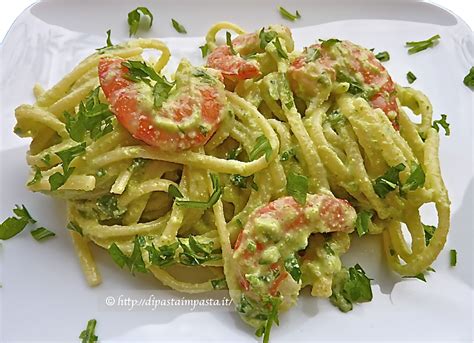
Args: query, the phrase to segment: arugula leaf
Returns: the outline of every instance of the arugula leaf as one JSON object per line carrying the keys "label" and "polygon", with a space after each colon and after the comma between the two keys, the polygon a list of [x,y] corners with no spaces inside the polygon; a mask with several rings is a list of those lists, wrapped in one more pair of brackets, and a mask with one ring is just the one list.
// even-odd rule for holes
{"label": "arugula leaf", "polygon": [[367,211],[363,210],[359,212],[358,211],[356,222],[356,230],[358,234],[359,237],[361,237],[368,233],[369,233],[369,223],[373,214],[374,213]]}
{"label": "arugula leaf", "polygon": [[369,278],[366,275],[364,271],[358,263],[354,267],[350,267],[349,270],[342,268],[335,276],[332,287],[332,294],[330,298],[331,303],[339,308],[343,312],[351,311],[354,303],[369,302],[373,297]]}
{"label": "arugula leaf", "polygon": [[463,82],[467,87],[474,87],[474,65],[470,70],[468,74],[464,77]]}
{"label": "arugula leaf", "polygon": [[100,87],[97,87],[87,96],[85,100],[80,102],[78,111],[74,116],[65,110],[64,115],[66,122],[66,129],[72,139],[77,142],[81,142],[84,141],[86,134],[89,133],[90,138],[94,140],[103,136],[113,130],[112,122],[113,114],[110,110],[108,104],[101,103],[99,99],[99,91]]}
{"label": "arugula leaf", "polygon": [[290,172],[287,177],[287,183],[286,188],[288,195],[292,196],[297,202],[303,205],[306,203],[306,199],[308,191],[308,179],[306,176],[297,174],[293,172]]}
{"label": "arugula leaf", "polygon": [[265,323],[255,332],[256,336],[261,337],[263,334],[263,343],[269,343],[270,335],[270,333],[273,323],[279,325],[278,313],[278,309],[281,302],[281,299],[273,297],[269,300],[270,310]]}
{"label": "arugula leaf", "polygon": [[326,121],[333,127],[335,127],[345,122],[346,120],[346,119],[342,113],[338,110],[336,110],[326,116]]}
{"label": "arugula leaf", "polygon": [[200,265],[208,261],[220,259],[221,255],[213,253],[213,242],[211,241],[208,243],[201,243],[196,240],[193,236],[189,236],[188,241],[178,238],[178,241],[183,251],[179,255],[179,260],[181,264],[191,266]]}
{"label": "arugula leaf", "polygon": [[203,45],[198,48],[201,50],[202,58],[205,58],[209,53],[209,46],[206,44]]}
{"label": "arugula leaf", "polygon": [[113,43],[111,41],[111,31],[110,29],[106,31],[107,37],[106,42],[106,46],[96,49],[100,55],[101,54],[105,52],[104,51],[108,48],[113,46]]}
{"label": "arugula leaf", "polygon": [[410,71],[409,71],[406,76],[407,80],[409,84],[411,84],[418,78]]}
{"label": "arugula leaf", "polygon": [[81,227],[77,224],[74,222],[72,221],[67,224],[66,228],[72,231],[74,231],[78,233],[82,236],[83,236],[83,232]]}
{"label": "arugula leaf", "polygon": [[411,54],[417,53],[426,49],[434,46],[438,43],[440,38],[441,38],[439,34],[433,36],[426,40],[420,41],[416,41],[406,42],[406,47],[408,47],[408,53]]}
{"label": "arugula leaf", "polygon": [[30,186],[37,183],[41,180],[42,176],[42,173],[40,169],[36,166],[34,166],[35,170],[35,173],[33,179],[27,183],[27,186]]}
{"label": "arugula leaf", "polygon": [[418,274],[413,276],[404,276],[401,278],[415,278],[420,280],[424,282],[426,282],[426,279],[424,273],[423,274],[422,272]]}
{"label": "arugula leaf", "polygon": [[437,228],[434,226],[422,224],[424,231],[425,236],[425,240],[426,246],[428,246],[432,237],[433,236],[435,231]]}
{"label": "arugula leaf", "polygon": [[119,248],[116,243],[112,243],[108,249],[109,253],[116,264],[122,269],[126,265],[131,272],[134,276],[136,271],[143,273],[148,273],[142,256],[141,247],[143,247],[145,243],[144,237],[139,236],[135,236],[133,250],[130,256],[125,255]]}
{"label": "arugula leaf", "polygon": [[281,154],[280,161],[287,161],[293,157],[297,156],[296,155],[295,149],[291,148],[289,150],[285,151]]}
{"label": "arugula leaf", "polygon": [[405,183],[401,188],[402,194],[408,191],[412,191],[418,188],[422,188],[424,186],[425,180],[425,174],[420,164],[413,163],[411,167],[411,172],[408,178]]}
{"label": "arugula leaf", "polygon": [[273,40],[277,37],[278,37],[278,34],[274,31],[265,31],[265,29],[263,27],[259,33],[260,45],[261,50],[262,49],[266,49],[264,48]]}
{"label": "arugula leaf", "polygon": [[106,194],[97,199],[96,204],[99,211],[106,219],[116,219],[120,217],[127,211],[118,207],[118,203],[116,195],[112,194]]}
{"label": "arugula leaf", "polygon": [[179,33],[184,34],[188,33],[187,32],[184,26],[178,22],[174,19],[171,19],[172,25],[175,30]]}
{"label": "arugula leaf", "polygon": [[98,338],[99,337],[95,335],[95,330],[97,322],[95,319],[92,319],[88,321],[86,329],[82,331],[79,337],[81,340],[82,338],[82,343],[93,343],[97,342]]}
{"label": "arugula leaf", "polygon": [[212,183],[213,188],[213,192],[209,198],[206,202],[198,201],[184,200],[181,192],[174,185],[170,185],[168,189],[168,193],[175,199],[175,205],[185,208],[192,208],[207,209],[211,207],[216,204],[222,194],[222,188],[220,184],[218,176],[212,173],[210,175]]}
{"label": "arugula leaf", "polygon": [[140,12],[145,16],[149,17],[149,22],[148,29],[150,29],[153,23],[153,15],[148,8],[144,7],[138,7],[135,9],[128,13],[128,19],[127,19],[129,27],[129,34],[130,38],[131,36],[136,34],[138,30],[140,21],[141,20],[141,16]]}
{"label": "arugula leaf", "polygon": [[451,249],[450,252],[450,266],[452,267],[456,266],[457,262],[457,251],[453,249]]}
{"label": "arugula leaf", "polygon": [[381,198],[385,198],[388,193],[396,189],[400,184],[399,173],[406,168],[404,164],[400,162],[400,164],[390,168],[385,174],[377,178],[373,184],[374,192]]}
{"label": "arugula leaf", "polygon": [[295,21],[297,19],[301,18],[301,16],[297,9],[295,14],[290,13],[290,12],[281,6],[279,8],[279,11],[282,17],[286,19],[291,21]]}
{"label": "arugula leaf", "polygon": [[273,44],[275,47],[279,56],[280,57],[284,59],[288,59],[288,56],[285,50],[284,50],[278,37],[273,41]]}
{"label": "arugula leaf", "polygon": [[163,245],[157,248],[152,243],[152,246],[146,246],[146,250],[148,251],[149,255],[149,262],[155,265],[162,266],[172,265],[175,261],[175,257],[176,251],[179,245],[178,241],[169,245]]}
{"label": "arugula leaf", "polygon": [[446,121],[447,117],[447,115],[445,114],[441,114],[441,119],[433,121],[433,125],[432,126],[435,130],[439,132],[439,126],[441,126],[445,131],[445,136],[449,136],[450,134],[450,124]]}
{"label": "arugula leaf", "polygon": [[319,39],[320,43],[321,41],[321,46],[323,49],[330,48],[337,43],[340,43],[341,41],[341,40],[334,38],[332,38],[327,40]]}
{"label": "arugula leaf", "polygon": [[230,51],[233,55],[237,55],[237,53],[234,49],[230,32],[226,31],[226,43],[230,50]]}
{"label": "arugula leaf", "polygon": [[383,62],[389,61],[390,60],[390,56],[388,52],[387,51],[383,51],[378,53],[374,56],[380,61]]}
{"label": "arugula leaf", "polygon": [[272,152],[272,148],[270,144],[270,143],[265,135],[260,135],[256,140],[255,145],[251,152],[249,154],[249,160],[252,161],[257,159],[264,155],[267,162],[268,162],[271,156]]}
{"label": "arugula leaf", "polygon": [[294,254],[286,258],[284,264],[286,270],[292,277],[296,282],[299,282],[301,278],[301,270],[299,265],[298,260]]}
{"label": "arugula leaf", "polygon": [[40,241],[49,237],[51,237],[55,236],[55,233],[43,227],[41,227],[31,231],[30,233],[33,237],[35,240]]}
{"label": "arugula leaf", "polygon": [[306,49],[306,53],[307,55],[305,61],[307,63],[313,62],[314,61],[320,57],[321,55],[320,49],[311,47],[310,47]]}
{"label": "arugula leaf", "polygon": [[212,286],[214,290],[218,290],[225,289],[228,287],[227,284],[226,279],[224,278],[220,279],[215,279],[210,281]]}

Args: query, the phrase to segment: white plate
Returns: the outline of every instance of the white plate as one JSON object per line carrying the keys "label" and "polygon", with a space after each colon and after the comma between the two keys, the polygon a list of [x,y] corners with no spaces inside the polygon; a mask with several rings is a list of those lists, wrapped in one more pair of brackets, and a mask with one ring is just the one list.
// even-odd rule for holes
{"label": "white plate", "polygon": [[[281,316],[281,326],[272,330],[272,341],[427,340],[471,340],[473,293],[473,195],[472,135],[473,91],[462,85],[462,79],[474,62],[474,39],[471,30],[455,15],[439,7],[423,2],[394,0],[388,1],[282,1],[278,4],[268,0],[261,1],[242,0],[226,3],[216,0],[192,1],[43,1],[29,8],[15,21],[2,46],[0,157],[0,219],[9,216],[14,204],[25,204],[41,224],[54,230],[59,237],[38,244],[26,232],[5,243],[1,252],[2,288],[0,292],[2,341],[74,342],[90,317],[98,320],[97,332],[103,342],[150,341],[254,341],[253,331],[241,323],[237,315],[228,309],[191,311],[162,308],[155,311],[143,309],[137,312],[106,308],[104,302],[107,295],[133,295],[136,290],[164,289],[153,278],[142,276],[132,277],[125,271],[120,271],[103,250],[93,249],[105,282],[99,287],[91,289],[85,283],[65,228],[65,207],[63,202],[28,192],[24,186],[28,171],[24,158],[28,141],[17,138],[12,132],[14,107],[33,101],[31,88],[36,81],[49,87],[94,49],[104,45],[106,29],[111,28],[114,43],[127,38],[126,14],[137,6],[147,6],[155,15],[154,28],[143,36],[166,37],[176,59],[186,56],[196,63],[202,63],[198,47],[204,41],[201,37],[212,23],[219,20],[231,20],[250,30],[272,23],[283,23],[292,27],[297,47],[309,44],[317,38],[343,37],[368,47],[391,52],[391,60],[385,64],[394,79],[406,86],[405,73],[410,70],[419,78],[413,86],[425,92],[433,102],[435,118],[446,112],[452,127],[451,137],[441,137],[441,157],[443,173],[452,201],[452,228],[446,248],[434,265],[437,272],[430,275],[426,284],[416,280],[401,280],[390,273],[382,260],[378,245],[356,241],[346,259],[347,264],[361,263],[373,280],[374,301],[356,306],[352,312],[344,315],[326,301],[303,296],[295,309]],[[409,56],[403,46],[405,41],[425,39],[437,33],[443,38],[436,48]],[[281,19],[276,9],[280,4],[290,9],[299,9],[303,17],[293,24]],[[183,36],[176,33],[169,23],[172,17],[183,23],[190,34]],[[448,253],[452,247],[458,250],[458,266],[450,269]],[[428,210],[426,222],[435,221]]]}

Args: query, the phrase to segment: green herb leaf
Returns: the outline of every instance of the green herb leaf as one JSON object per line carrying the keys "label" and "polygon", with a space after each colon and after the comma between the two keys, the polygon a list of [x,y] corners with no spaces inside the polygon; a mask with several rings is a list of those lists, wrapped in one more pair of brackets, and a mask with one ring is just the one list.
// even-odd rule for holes
{"label": "green herb leaf", "polygon": [[417,188],[421,188],[424,186],[425,180],[425,174],[420,164],[413,163],[411,167],[411,172],[408,178],[405,183],[401,189],[403,194],[404,192],[416,190]]}
{"label": "green herb leaf", "polygon": [[377,178],[374,183],[373,186],[375,193],[381,198],[385,198],[388,193],[396,189],[400,184],[399,173],[406,168],[404,164],[400,162],[400,164],[390,168],[385,174]]}
{"label": "green herb leaf", "polygon": [[457,251],[455,249],[451,249],[450,252],[450,266],[453,267],[457,265]]}
{"label": "green herb leaf", "polygon": [[278,56],[284,59],[288,59],[288,56],[285,50],[284,50],[278,37],[273,41],[273,43],[277,51]]}
{"label": "green herb leaf", "polygon": [[146,160],[142,158],[137,158],[133,159],[132,163],[128,168],[127,167],[128,171],[133,172],[140,168],[144,166],[146,162]]}
{"label": "green herb leaf", "polygon": [[363,87],[361,83],[356,79],[341,71],[337,71],[336,76],[336,81],[342,83],[342,82],[350,84],[349,85],[348,93],[355,95],[359,95],[364,98],[368,98]]}
{"label": "green herb leaf", "polygon": [[51,189],[51,191],[55,191],[64,184],[73,172],[75,168],[69,166],[73,159],[85,152],[86,144],[85,142],[70,148],[60,151],[55,154],[60,158],[62,162],[63,174],[59,172],[54,173],[49,177],[49,181]]}
{"label": "green herb leaf", "polygon": [[32,217],[29,212],[23,204],[21,207],[19,205],[15,205],[15,207],[13,210],[14,214],[20,219],[26,220],[27,222],[32,224],[36,223],[36,220],[32,218]]}
{"label": "green herb leaf", "polygon": [[9,217],[7,219],[0,224],[0,240],[7,240],[15,236],[19,233],[25,228],[29,221],[23,218]]}
{"label": "green herb leaf", "polygon": [[202,58],[205,58],[209,53],[209,46],[206,44],[203,45],[198,48],[201,50]]}
{"label": "green herb leaf", "polygon": [[242,148],[243,147],[239,146],[238,147],[231,150],[227,153],[227,159],[230,160],[237,160],[238,155],[242,152]]}
{"label": "green herb leaf", "polygon": [[179,33],[186,34],[187,32],[184,26],[178,22],[174,19],[171,19],[172,23],[172,25],[177,32]]}
{"label": "green herb leaf", "polygon": [[288,195],[292,196],[297,202],[304,205],[306,203],[306,199],[308,191],[308,179],[306,176],[297,174],[292,172],[291,171],[287,177],[287,183],[286,188]]}
{"label": "green herb leaf", "polygon": [[380,61],[383,62],[389,61],[390,60],[390,56],[388,52],[387,51],[383,51],[378,53],[374,56]]}
{"label": "green herb leaf", "polygon": [[441,37],[438,34],[426,40],[420,41],[416,41],[406,42],[406,47],[408,47],[408,53],[411,54],[417,53],[426,49],[430,47],[432,47],[436,45]]}
{"label": "green herb leaf", "polygon": [[217,279],[211,280],[211,284],[214,290],[219,290],[226,289],[228,286],[225,278],[221,278],[223,279]]}
{"label": "green herb leaf", "polygon": [[74,231],[78,233],[82,236],[83,236],[83,232],[81,227],[76,223],[72,221],[67,224],[66,228],[72,231]]}
{"label": "green herb leaf", "polygon": [[350,267],[349,270],[342,268],[341,271],[336,274],[333,281],[332,292],[330,299],[331,303],[339,308],[343,313],[352,310],[353,303],[358,303],[371,301],[373,297],[369,278],[366,275],[364,271],[358,263],[354,267]]}
{"label": "green herb leaf", "polygon": [[434,226],[422,224],[424,231],[425,236],[425,240],[426,246],[428,246],[432,237],[433,236],[435,231],[437,228]]}
{"label": "green herb leaf", "polygon": [[407,80],[409,84],[411,84],[418,78],[410,71],[409,71],[406,76]]}
{"label": "green herb leaf", "polygon": [[106,31],[107,37],[106,42],[106,46],[96,49],[99,53],[99,54],[104,53],[104,51],[108,48],[113,46],[113,43],[111,41],[111,31],[110,29]]}
{"label": "green herb leaf", "polygon": [[291,21],[295,21],[297,19],[301,18],[301,16],[299,12],[297,10],[295,14],[290,13],[290,12],[281,6],[279,7],[279,11],[282,17],[286,19]]}
{"label": "green herb leaf", "polygon": [[265,324],[263,325],[255,332],[256,336],[261,337],[263,334],[263,343],[269,343],[270,337],[270,333],[273,323],[279,325],[278,313],[278,309],[281,302],[282,301],[278,298],[271,298],[269,303],[270,309],[270,311],[267,317]]}
{"label": "green herb leaf", "polygon": [[[179,197],[175,197],[175,205],[185,208],[195,208],[206,209],[210,208],[216,204],[222,194],[222,188],[220,184],[218,176],[212,173],[210,175],[212,183],[213,188],[213,192],[209,198],[207,202],[198,201],[182,200],[183,196]],[[173,194],[176,191],[172,190]],[[170,191],[170,185],[168,191]],[[180,194],[179,190],[178,191]]]}
{"label": "green herb leaf", "polygon": [[474,65],[470,70],[468,74],[464,77],[463,82],[467,87],[474,87]]}
{"label": "green herb leaf", "polygon": [[40,227],[30,232],[34,239],[38,241],[40,241],[49,237],[51,237],[55,236],[55,233],[43,227]]}
{"label": "green herb leaf", "polygon": [[343,123],[345,123],[346,119],[344,116],[339,110],[335,110],[326,116],[326,121],[333,127],[335,127]]}
{"label": "green herb leaf", "polygon": [[237,53],[234,49],[230,32],[226,31],[226,43],[230,50],[230,51],[233,55],[237,55]]}
{"label": "green herb leaf", "polygon": [[106,194],[97,199],[96,204],[99,211],[104,217],[104,219],[117,219],[121,217],[126,211],[126,210],[118,207],[118,203],[116,195],[112,194]]}
{"label": "green herb leaf", "polygon": [[82,338],[82,343],[93,343],[97,342],[98,338],[95,334],[95,329],[97,322],[95,319],[92,319],[88,321],[86,329],[82,331],[79,337],[81,340]]}
{"label": "green herb leaf", "polygon": [[167,245],[163,245],[157,248],[152,243],[152,246],[146,246],[146,250],[148,251],[149,255],[149,262],[153,264],[161,267],[170,265],[174,263],[175,259],[176,251],[179,246],[179,242],[177,242]]}
{"label": "green herb leaf", "polygon": [[136,9],[128,13],[129,37],[136,34],[138,30],[140,21],[141,20],[141,16],[140,12],[145,16],[149,17],[149,22],[148,29],[150,29],[153,23],[153,15],[148,8],[144,7],[137,7]]}
{"label": "green herb leaf", "polygon": [[369,233],[369,223],[373,214],[374,213],[367,211],[363,210],[359,212],[358,211],[356,222],[356,230],[358,234],[359,238]]}
{"label": "green herb leaf", "polygon": [[232,184],[237,187],[242,189],[247,188],[247,183],[248,177],[245,177],[239,174],[232,174],[229,179]]}
{"label": "green herb leaf", "polygon": [[420,280],[424,282],[426,282],[426,279],[424,274],[423,273],[419,273],[419,274],[412,276],[403,276],[403,278],[415,278]]}
{"label": "green herb leaf", "polygon": [[180,191],[177,187],[171,184],[168,188],[168,193],[173,199],[178,198],[184,198],[183,194]]}
{"label": "green herb leaf", "polygon": [[447,115],[446,114],[441,114],[441,119],[433,121],[433,125],[432,126],[435,130],[439,132],[439,126],[440,126],[444,129],[445,133],[445,136],[449,136],[450,134],[450,124],[446,121],[447,117]]}
{"label": "green herb leaf", "polygon": [[128,264],[128,256],[123,253],[117,245],[116,243],[112,243],[108,249],[109,253],[116,264],[121,268]]}
{"label": "green herb leaf", "polygon": [[117,245],[118,244],[114,243],[110,246],[108,250],[112,258],[117,265],[122,268],[126,265],[132,274],[134,276],[136,271],[143,273],[147,273],[147,269],[143,260],[141,249],[145,244],[145,238],[140,236],[135,236],[133,249],[132,253],[130,257],[124,254]]}
{"label": "green herb leaf", "polygon": [[262,49],[266,49],[264,48],[273,40],[277,37],[278,37],[278,34],[274,31],[265,31],[265,29],[263,27],[259,33],[260,45],[261,50]]}
{"label": "green herb leaf", "polygon": [[180,262],[182,264],[190,266],[200,265],[208,261],[220,259],[222,255],[213,253],[213,242],[205,243],[198,242],[193,236],[189,236],[188,240],[180,239],[178,238],[179,243],[183,251],[179,256]]}
{"label": "green herb leaf", "polygon": [[292,148],[288,149],[290,150],[285,151],[281,154],[280,161],[287,161],[292,158],[296,156],[295,150]]}
{"label": "green herb leaf", "polygon": [[35,170],[35,173],[33,179],[27,183],[27,186],[30,186],[37,183],[41,180],[42,176],[41,169],[36,166],[34,166]]}
{"label": "green herb leaf", "polygon": [[321,41],[321,46],[323,49],[330,48],[336,44],[341,42],[341,40],[334,38],[330,38],[332,39],[325,40],[319,39],[320,43]]}
{"label": "green herb leaf", "polygon": [[285,259],[284,265],[286,270],[292,277],[296,282],[299,282],[301,278],[301,270],[299,265],[298,260],[294,254]]}
{"label": "green herb leaf", "polygon": [[306,49],[306,60],[305,58],[306,63],[309,63],[314,61],[320,57],[321,55],[320,49],[311,47],[310,47]]}
{"label": "green herb leaf", "polygon": [[252,161],[257,159],[264,155],[267,162],[268,162],[271,156],[272,152],[272,148],[270,144],[270,143],[265,135],[260,135],[256,140],[255,145],[251,152],[249,154],[249,160]]}

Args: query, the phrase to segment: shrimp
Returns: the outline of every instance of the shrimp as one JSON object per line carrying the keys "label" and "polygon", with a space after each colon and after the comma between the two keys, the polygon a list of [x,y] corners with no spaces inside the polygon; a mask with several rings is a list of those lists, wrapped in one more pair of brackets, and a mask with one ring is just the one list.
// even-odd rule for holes
{"label": "shrimp", "polygon": [[102,58],[99,63],[98,68],[100,84],[105,96],[110,104],[111,110],[116,116],[118,120],[135,138],[164,151],[180,151],[204,145],[217,129],[223,117],[225,100],[224,86],[221,80],[221,75],[212,69],[192,67],[187,60],[182,60],[177,70],[175,77],[176,81],[167,98],[158,110],[154,105],[154,91],[152,86],[142,81],[133,83],[128,77],[129,69],[123,65],[124,59],[118,58]]}
{"label": "shrimp", "polygon": [[288,196],[280,198],[254,211],[235,242],[233,256],[236,266],[237,279],[242,293],[238,307],[245,321],[254,326],[258,326],[263,313],[268,305],[268,299],[277,297],[282,300],[279,308],[284,310],[294,305],[302,285],[299,275],[299,256],[297,252],[304,249],[308,244],[308,238],[312,233],[349,232],[353,231],[356,219],[356,213],[353,207],[345,200],[338,199],[331,195],[325,194],[308,194],[306,204],[302,205],[296,202],[293,197]]}
{"label": "shrimp", "polygon": [[[260,64],[254,59],[244,59],[248,55],[265,52],[264,46],[262,47],[260,36],[261,30],[256,32],[243,34],[238,36],[232,40],[232,45],[234,49],[238,54],[234,55],[229,46],[225,45],[220,46],[213,50],[208,57],[207,66],[219,70],[226,79],[234,80],[242,80],[256,78],[262,75]],[[281,25],[271,25],[265,32],[275,32],[277,36],[282,38],[286,45],[287,51],[292,51],[294,47],[290,29]]]}
{"label": "shrimp", "polygon": [[380,108],[391,120],[394,127],[399,128],[396,120],[398,113],[398,105],[396,99],[395,85],[388,73],[372,52],[349,41],[330,40],[304,49],[303,53],[292,61],[288,71],[288,75],[291,87],[298,96],[306,101],[314,97],[320,102],[327,100],[331,91],[331,83],[336,82],[347,82],[351,85],[348,91],[353,94],[366,97],[373,108]]}

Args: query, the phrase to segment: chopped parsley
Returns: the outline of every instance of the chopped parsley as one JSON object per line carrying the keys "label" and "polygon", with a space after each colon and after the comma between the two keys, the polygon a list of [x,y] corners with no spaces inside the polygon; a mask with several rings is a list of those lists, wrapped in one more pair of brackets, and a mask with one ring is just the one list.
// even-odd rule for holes
{"label": "chopped parsley", "polygon": [[149,255],[149,262],[153,264],[161,267],[173,264],[175,261],[175,257],[177,249],[180,243],[176,242],[168,245],[163,245],[157,248],[153,244],[150,246],[146,246],[146,250],[148,251]]}
{"label": "chopped parsley", "polygon": [[15,236],[21,232],[25,228],[27,224],[32,224],[36,223],[36,220],[32,218],[25,206],[23,205],[20,207],[19,205],[15,205],[15,209],[13,209],[15,216],[9,217],[0,224],[0,240],[7,240]]}
{"label": "chopped parsley", "polygon": [[51,189],[51,191],[55,191],[60,187],[64,185],[67,180],[72,174],[76,167],[70,167],[70,164],[74,158],[84,153],[86,148],[86,144],[84,141],[83,143],[61,151],[57,152],[56,155],[61,159],[62,163],[63,173],[57,172],[53,174],[49,177],[49,181]]}
{"label": "chopped parsley", "polygon": [[272,148],[270,144],[270,143],[265,135],[260,135],[256,140],[255,145],[251,152],[249,154],[249,160],[252,161],[257,159],[264,155],[267,162],[268,162],[272,153]]}
{"label": "chopped parsley", "polygon": [[426,280],[425,276],[423,272],[420,273],[412,276],[403,276],[403,278],[415,278],[424,282],[426,282]]}
{"label": "chopped parsley", "polygon": [[209,53],[209,46],[206,44],[203,45],[198,48],[201,50],[202,58],[205,58]]}
{"label": "chopped parsley", "polygon": [[405,164],[402,163],[390,168],[385,174],[377,178],[373,184],[374,192],[381,198],[385,198],[388,193],[396,189],[400,184],[399,173],[406,169]]}
{"label": "chopped parsley", "polygon": [[299,282],[301,278],[301,270],[299,265],[298,260],[294,254],[286,258],[284,263],[285,269],[292,277],[296,282]]}
{"label": "chopped parsley", "polygon": [[280,161],[287,161],[296,156],[296,153],[294,148],[290,148],[290,149],[285,151],[281,154]]}
{"label": "chopped parsley", "polygon": [[149,19],[148,29],[150,29],[153,23],[153,15],[148,8],[144,7],[137,7],[137,8],[128,13],[129,37],[130,36],[136,35],[137,31],[138,31],[139,25],[141,18],[141,14],[148,17]]}
{"label": "chopped parsley", "polygon": [[46,238],[55,236],[55,233],[43,227],[41,227],[31,231],[30,233],[35,240],[40,241],[46,239]]}
{"label": "chopped parsley", "polygon": [[450,266],[452,267],[456,266],[457,262],[457,251],[453,249],[451,249],[450,252]]}
{"label": "chopped parsley", "polygon": [[433,36],[426,40],[420,41],[416,41],[406,42],[406,47],[408,47],[408,53],[410,54],[414,54],[436,45],[441,37],[438,34]]}
{"label": "chopped parsley", "polygon": [[412,84],[417,78],[410,70],[406,75],[407,80],[409,84]]}
{"label": "chopped parsley", "polygon": [[330,48],[337,43],[340,43],[341,41],[341,40],[334,38],[332,38],[327,40],[319,39],[320,43],[321,41],[321,46],[323,49]]}
{"label": "chopped parsley", "polygon": [[121,217],[126,211],[125,209],[121,209],[118,205],[117,196],[113,194],[106,194],[97,199],[96,204],[97,208],[104,219],[117,219]]}
{"label": "chopped parsley", "polygon": [[27,183],[27,186],[30,186],[37,183],[41,180],[42,176],[42,173],[40,169],[36,166],[34,166],[35,170],[35,173],[33,179]]}
{"label": "chopped parsley", "polygon": [[88,321],[86,329],[82,331],[79,337],[83,341],[80,343],[94,343],[98,341],[98,337],[99,336],[95,335],[95,330],[97,322],[95,319],[92,319]]}
{"label": "chopped parsley", "polygon": [[306,57],[305,62],[308,63],[312,62],[319,58],[321,55],[320,49],[311,47],[310,47],[306,49]]}
{"label": "chopped parsley", "polygon": [[390,56],[388,52],[387,51],[383,51],[378,53],[374,56],[380,61],[383,62],[389,61],[390,60]]}
{"label": "chopped parsley", "polygon": [[292,196],[297,202],[304,205],[306,203],[306,199],[308,191],[308,179],[306,176],[297,174],[292,172],[291,171],[287,177],[287,183],[286,188],[288,195]]}
{"label": "chopped parsley", "polygon": [[187,32],[184,26],[178,22],[174,19],[171,19],[173,28],[179,33],[184,34],[188,33]]}
{"label": "chopped parsley", "polygon": [[450,134],[450,124],[446,121],[447,117],[447,115],[445,114],[441,114],[441,119],[433,121],[432,127],[437,131],[439,132],[439,126],[440,126],[444,129],[445,133],[445,136],[449,136]]}
{"label": "chopped parsley", "polygon": [[266,319],[265,323],[260,326],[255,333],[256,336],[261,337],[263,336],[263,343],[269,343],[270,337],[270,332],[274,322],[277,325],[279,325],[278,310],[279,306],[281,302],[281,299],[273,297],[269,300],[269,309],[270,307],[269,313],[264,315]]}
{"label": "chopped parsley", "polygon": [[66,227],[69,230],[74,231],[83,236],[83,231],[81,227],[76,223],[72,221],[68,223]]}
{"label": "chopped parsley", "polygon": [[273,45],[275,46],[278,56],[284,59],[288,59],[288,56],[285,50],[284,50],[278,37],[273,41]]}
{"label": "chopped parsley", "polygon": [[260,45],[261,50],[262,49],[265,49],[268,44],[278,36],[278,34],[274,31],[265,31],[265,29],[263,27],[259,33]]}
{"label": "chopped parsley", "polygon": [[409,176],[406,181],[405,184],[402,185],[401,189],[401,193],[403,194],[408,191],[412,191],[423,187],[425,182],[425,174],[420,164],[414,163],[413,163],[411,167],[411,171]]}
{"label": "chopped parsley", "polygon": [[326,121],[333,127],[335,127],[345,122],[346,120],[346,118],[344,116],[339,110],[335,110],[326,116]]}
{"label": "chopped parsley", "polygon": [[361,237],[369,233],[369,224],[373,215],[373,213],[368,211],[363,210],[359,212],[358,211],[356,222],[356,230],[359,237]]}
{"label": "chopped parsley", "polygon": [[359,95],[363,97],[364,98],[368,97],[367,96],[362,85],[359,81],[345,73],[341,71],[337,71],[336,77],[336,81],[342,83],[348,83],[349,85],[348,93],[352,94],[353,95]]}
{"label": "chopped parsley", "polygon": [[113,43],[111,41],[111,31],[110,29],[106,31],[107,36],[106,41],[106,46],[96,49],[100,55],[101,54],[104,53],[105,49],[106,49],[113,46]]}
{"label": "chopped parsley", "polygon": [[213,260],[217,260],[221,258],[221,255],[216,253],[213,249],[213,242],[205,243],[198,242],[193,236],[189,236],[188,240],[180,239],[178,238],[179,243],[183,251],[183,252],[179,254],[179,260],[181,264],[191,266],[200,265],[206,262]]}
{"label": "chopped parsley", "polygon": [[301,16],[297,9],[295,14],[290,13],[288,10],[287,10],[281,6],[279,7],[279,11],[282,17],[286,19],[291,21],[295,21],[297,19],[301,18]]}
{"label": "chopped parsley", "polygon": [[471,66],[469,73],[464,77],[463,82],[467,87],[474,87],[474,65],[472,68]]}
{"label": "chopped parsley", "polygon": [[434,226],[422,224],[424,231],[425,238],[425,242],[426,246],[428,246],[432,237],[434,234],[434,233],[437,228]]}
{"label": "chopped parsley", "polygon": [[248,177],[245,177],[239,174],[232,174],[229,179],[231,183],[235,186],[239,188],[247,188],[247,183]]}
{"label": "chopped parsley", "polygon": [[218,290],[225,289],[228,287],[227,284],[226,279],[224,278],[220,279],[214,279],[210,281],[212,286],[214,290]]}

